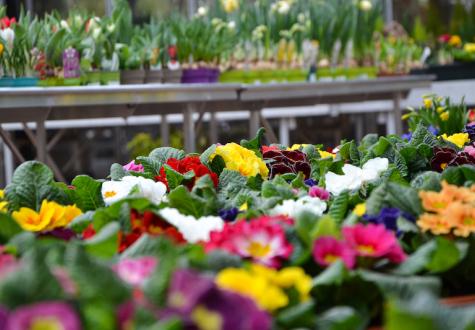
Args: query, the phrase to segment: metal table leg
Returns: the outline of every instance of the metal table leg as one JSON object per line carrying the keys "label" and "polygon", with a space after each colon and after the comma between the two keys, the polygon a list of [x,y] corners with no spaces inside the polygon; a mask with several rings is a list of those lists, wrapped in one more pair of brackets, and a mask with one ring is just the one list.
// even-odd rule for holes
{"label": "metal table leg", "polygon": [[170,144],[170,133],[169,126],[168,122],[167,115],[161,115],[160,130],[160,135],[162,143],[162,146],[169,146]]}
{"label": "metal table leg", "polygon": [[399,135],[403,134],[403,127],[401,117],[402,116],[401,103],[402,96],[400,92],[394,94],[393,102],[394,106],[393,114],[395,130],[395,134]]}
{"label": "metal table leg", "polygon": [[37,159],[41,162],[46,163],[47,159],[47,141],[45,125],[45,121],[40,120],[36,122],[36,130],[37,152]]}
{"label": "metal table leg", "polygon": [[211,144],[219,142],[218,141],[218,129],[217,124],[216,113],[215,112],[211,112],[210,115],[210,123],[209,121],[210,129],[209,134],[210,142]]}
{"label": "metal table leg", "polygon": [[250,110],[250,120],[249,125],[250,136],[251,138],[255,137],[256,134],[259,129],[260,125],[260,114],[261,110],[259,109],[253,109],[255,110]]}
{"label": "metal table leg", "polygon": [[290,125],[289,123],[290,119],[288,118],[281,118],[279,122],[279,143],[285,146],[290,146]]}
{"label": "metal table leg", "polygon": [[196,105],[194,104],[188,104],[185,109],[183,115],[184,113],[184,133],[185,151],[189,153],[194,152],[196,149],[196,142],[195,131],[194,120],[193,116],[195,111]]}

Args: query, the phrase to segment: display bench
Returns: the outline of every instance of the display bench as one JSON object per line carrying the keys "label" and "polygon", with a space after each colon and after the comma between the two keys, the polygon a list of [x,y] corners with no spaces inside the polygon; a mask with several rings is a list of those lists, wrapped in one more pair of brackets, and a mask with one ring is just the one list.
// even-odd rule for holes
{"label": "display bench", "polygon": [[[36,150],[37,159],[46,163],[52,167],[58,179],[62,179],[61,171],[48,153],[61,138],[62,129],[48,142],[45,125],[45,121],[108,118],[157,115],[161,116],[161,134],[165,145],[169,140],[169,132],[166,117],[169,114],[183,113],[183,127],[186,152],[195,151],[196,136],[195,131],[197,125],[201,125],[201,120],[206,112],[213,114],[219,111],[249,111],[250,135],[254,134],[260,125],[265,125],[271,136],[275,136],[269,124],[262,115],[262,109],[323,104],[335,104],[349,102],[361,102],[371,100],[392,100],[393,108],[388,125],[389,133],[402,133],[401,112],[401,102],[413,89],[430,87],[433,76],[408,76],[400,77],[334,82],[261,84],[257,85],[223,84],[165,85],[161,84],[151,85],[100,86],[36,88],[0,88],[0,124],[9,123],[20,123]],[[19,150],[14,141],[4,129],[0,127],[0,136],[16,158],[22,162],[26,160]],[[26,123],[35,122],[34,132]]]}

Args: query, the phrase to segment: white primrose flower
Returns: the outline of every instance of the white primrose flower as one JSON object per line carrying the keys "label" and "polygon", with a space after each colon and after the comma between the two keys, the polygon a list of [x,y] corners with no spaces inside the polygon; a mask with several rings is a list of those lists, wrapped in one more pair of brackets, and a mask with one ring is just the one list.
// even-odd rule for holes
{"label": "white primrose flower", "polygon": [[327,207],[326,203],[318,198],[309,196],[305,196],[295,200],[286,200],[281,204],[276,206],[270,211],[270,215],[284,215],[293,218],[298,217],[301,213],[306,212],[312,213],[316,216],[321,216]]}
{"label": "white primrose flower", "polygon": [[177,209],[171,208],[163,208],[159,213],[165,220],[177,228],[177,229],[189,243],[196,243],[202,241],[206,242],[210,240],[210,233],[213,231],[221,231],[224,226],[224,222],[220,217],[208,216],[197,219],[192,216],[182,215]]}
{"label": "white primrose flower", "polygon": [[352,191],[359,189],[365,182],[373,181],[379,178],[382,173],[388,169],[389,163],[388,159],[384,158],[374,158],[365,163],[362,168],[357,167],[349,164],[345,164],[342,169],[344,174],[343,175],[339,175],[332,172],[327,173],[325,177],[326,189],[332,194],[336,196],[347,190]]}
{"label": "white primrose flower", "polygon": [[131,192],[134,192],[134,188],[136,188],[135,196],[145,198],[156,204],[160,203],[165,195],[167,190],[166,186],[162,183],[141,177],[130,176],[126,176],[120,181],[108,181],[103,183],[101,192],[104,201],[106,205],[110,205],[129,196]]}

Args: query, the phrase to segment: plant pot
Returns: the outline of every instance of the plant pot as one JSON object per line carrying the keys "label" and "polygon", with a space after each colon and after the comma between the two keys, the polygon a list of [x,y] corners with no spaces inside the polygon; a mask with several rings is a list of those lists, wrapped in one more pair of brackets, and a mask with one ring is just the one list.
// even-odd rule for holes
{"label": "plant pot", "polygon": [[242,70],[230,70],[232,71],[227,71],[220,74],[219,79],[220,82],[225,83],[244,83],[246,82],[245,77],[245,72]]}
{"label": "plant pot", "polygon": [[145,79],[145,70],[121,70],[120,73],[120,84],[124,85],[133,84],[143,84]]}
{"label": "plant pot", "polygon": [[170,83],[174,84],[181,83],[181,82],[183,71],[182,69],[171,70],[169,69],[164,69],[163,71],[162,69],[163,79],[163,83]]}
{"label": "plant pot", "polygon": [[101,71],[100,74],[100,84],[103,85],[116,85],[120,84],[120,72],[118,71]]}
{"label": "plant pot", "polygon": [[157,83],[162,83],[163,79],[163,74],[162,70],[146,70],[145,73],[145,80],[144,80],[146,84]]}
{"label": "plant pot", "polygon": [[217,83],[219,80],[220,74],[220,70],[216,68],[214,69],[210,69],[209,79],[209,83]]}
{"label": "plant pot", "polygon": [[0,78],[0,87],[33,87],[38,85],[38,78],[34,77],[22,77],[16,78],[6,77],[2,77],[4,78]]}
{"label": "plant pot", "polygon": [[87,71],[85,75],[84,83],[88,85],[100,85],[101,76],[101,72],[99,71]]}
{"label": "plant pot", "polygon": [[211,78],[215,74],[211,71],[214,69],[204,68],[199,68],[195,69],[187,69],[183,70],[183,74],[182,77],[181,82],[185,84],[196,83],[209,83]]}

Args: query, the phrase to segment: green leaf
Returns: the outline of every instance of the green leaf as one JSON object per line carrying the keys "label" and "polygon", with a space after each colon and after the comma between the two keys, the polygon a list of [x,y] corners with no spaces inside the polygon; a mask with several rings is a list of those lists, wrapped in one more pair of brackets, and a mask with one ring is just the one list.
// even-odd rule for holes
{"label": "green leaf", "polygon": [[[177,187],[182,183],[185,178],[183,174],[179,173],[169,166],[165,164],[163,167],[165,170],[165,172],[168,184],[169,189],[172,190]],[[191,172],[194,177],[194,173],[192,170]]]}
{"label": "green leaf", "polygon": [[240,145],[245,148],[246,148],[255,152],[258,157],[262,156],[260,151],[262,144],[262,139],[265,133],[265,129],[264,128],[260,128],[257,133],[255,138],[251,140],[241,140],[241,141]]}
{"label": "green leaf", "polygon": [[329,214],[335,221],[340,222],[344,219],[348,210],[349,198],[349,194],[346,192],[339,195],[333,200],[332,205],[331,205],[329,210]]}
{"label": "green leaf", "polygon": [[369,215],[375,215],[379,214],[380,211],[384,205],[385,198],[387,194],[386,190],[386,186],[385,182],[374,189],[371,193],[365,204],[366,206],[366,213]]}
{"label": "green leaf", "polygon": [[313,290],[318,290],[318,287],[324,285],[340,285],[346,279],[348,275],[348,271],[344,264],[341,260],[337,260],[337,261],[333,263],[328,267],[321,273],[316,277],[314,279],[312,283]]}
{"label": "green leaf", "polygon": [[427,171],[420,174],[414,178],[411,182],[411,187],[412,187],[419,190],[440,191],[441,189],[441,174],[436,172],[431,171]]}
{"label": "green leaf", "polygon": [[429,261],[424,267],[433,273],[438,273],[446,271],[450,269],[456,265],[465,257],[468,247],[468,242],[460,242],[457,245],[455,242],[442,237],[436,237],[435,239],[437,246],[434,252],[433,252]]}
{"label": "green leaf", "polygon": [[366,323],[362,316],[354,309],[350,307],[344,306],[339,306],[331,309],[320,315],[318,319],[317,324],[319,330],[343,330],[350,329],[361,330],[365,328]]}
{"label": "green leaf", "polygon": [[409,144],[412,146],[417,147],[422,144],[426,144],[432,147],[436,146],[439,144],[436,138],[427,128],[421,121],[418,125],[412,136],[412,138]]}
{"label": "green leaf", "polygon": [[419,216],[423,211],[417,190],[413,188],[404,186],[391,182],[386,185],[388,194],[387,197],[387,202],[391,205],[409,213],[414,216]]}
{"label": "green leaf", "polygon": [[101,263],[93,259],[85,252],[84,247],[76,243],[69,243],[66,250],[65,259],[65,265],[70,275],[79,288],[78,293],[78,299],[97,302],[102,301],[116,307],[131,297],[130,293],[124,282],[118,278],[118,277],[109,266]]}
{"label": "green leaf", "polygon": [[325,215],[319,219],[318,220],[316,225],[310,234],[313,241],[323,236],[332,236],[336,238],[340,238],[340,229],[337,223],[332,217],[328,215]]}
{"label": "green leaf", "polygon": [[104,204],[101,191],[102,183],[88,176],[84,175],[79,175],[72,181],[72,185],[75,187],[73,195],[75,197],[73,202],[84,212],[97,209],[104,206]]}
{"label": "green leaf", "polygon": [[4,244],[5,243],[17,234],[22,232],[22,229],[18,224],[12,217],[5,213],[0,213],[0,244]]}
{"label": "green leaf", "polygon": [[311,300],[306,302],[287,308],[282,311],[280,311],[276,319],[278,325],[284,329],[311,328],[314,324],[316,316],[314,311],[315,307],[315,303]]}
{"label": "green leaf", "polygon": [[365,280],[376,284],[380,289],[383,295],[389,297],[393,296],[404,297],[410,297],[415,295],[422,291],[429,291],[435,294],[439,294],[441,287],[441,281],[439,278],[430,276],[401,276],[385,274],[366,270],[358,270],[357,273]]}
{"label": "green leaf", "polygon": [[451,184],[462,186],[469,182],[471,183],[475,183],[475,166],[471,165],[462,165],[460,166],[452,167],[448,167],[442,174],[442,180],[444,180]]}
{"label": "green leaf", "polygon": [[0,283],[0,305],[7,306],[13,309],[22,305],[32,304],[39,301],[58,300],[62,298],[62,289],[60,285],[49,269],[46,263],[46,249],[33,248],[27,251],[21,261],[22,265],[18,270],[11,273],[4,279]]}
{"label": "green leaf", "polygon": [[51,197],[56,196],[55,192],[55,187],[52,186],[53,182],[53,172],[45,165],[36,161],[30,161],[24,163],[17,168],[14,173],[11,184],[6,187],[5,194],[11,209],[16,210],[22,207],[27,207],[39,211],[41,204],[44,199],[52,200]]}
{"label": "green leaf", "polygon": [[197,197],[192,195],[185,186],[179,186],[171,191],[168,196],[168,200],[171,207],[177,208],[182,214],[195,216],[195,218],[201,218],[204,214],[204,207],[205,201],[204,201]]}
{"label": "green leaf", "polygon": [[212,156],[211,155],[215,153],[217,146],[214,144],[213,144],[201,154],[200,159],[201,163],[207,166],[208,166],[210,160],[208,159]]}
{"label": "green leaf", "polygon": [[111,165],[110,174],[111,179],[114,181],[120,181],[123,177],[127,175],[127,171],[125,170],[124,170],[123,166],[117,163],[115,163]]}
{"label": "green leaf", "polygon": [[158,158],[141,156],[137,158],[137,161],[141,163],[143,165],[144,169],[144,174],[148,177],[154,177],[160,174],[160,170],[165,162]]}
{"label": "green leaf", "polygon": [[167,147],[163,147],[155,149],[149,154],[149,157],[156,159],[162,163],[166,163],[170,158],[174,158],[178,160],[185,158],[186,154],[183,150],[175,149],[177,148]]}
{"label": "green leaf", "polygon": [[68,226],[68,228],[71,228],[74,232],[78,233],[82,233],[88,226],[88,225],[92,223],[93,219],[95,213],[93,211],[89,211],[87,212],[82,214],[73,219],[73,220]]}
{"label": "green leaf", "polygon": [[111,222],[102,228],[98,233],[88,240],[84,241],[84,245],[87,252],[91,255],[105,259],[109,259],[117,253],[118,249],[119,242],[118,237],[118,233],[120,229],[120,225],[116,222]]}

